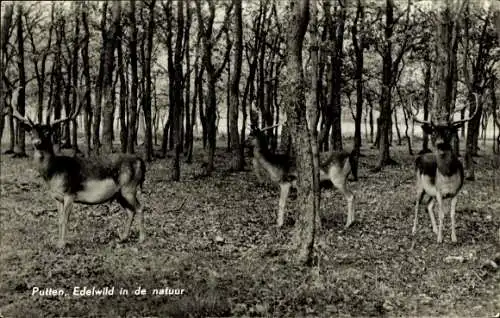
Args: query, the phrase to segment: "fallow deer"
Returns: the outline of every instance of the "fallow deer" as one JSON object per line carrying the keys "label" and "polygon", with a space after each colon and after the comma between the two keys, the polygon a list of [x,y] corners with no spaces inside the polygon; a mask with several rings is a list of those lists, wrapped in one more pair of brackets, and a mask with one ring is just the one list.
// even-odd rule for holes
{"label": "fallow deer", "polygon": [[[430,136],[431,142],[432,152],[418,156],[415,161],[416,185],[417,196],[414,214],[414,219],[412,231],[412,235],[416,235],[417,229],[419,206],[426,193],[429,197],[427,204],[427,208],[433,231],[437,236],[437,243],[443,242],[443,223],[445,215],[443,204],[445,199],[451,199],[450,207],[451,229],[451,239],[453,243],[457,242],[455,213],[456,214],[457,197],[464,183],[464,169],[461,162],[453,151],[452,142],[457,136],[458,129],[473,118],[477,112],[478,95],[475,95],[476,99],[476,108],[472,115],[467,118],[460,120],[454,122],[451,116],[448,121],[440,122],[432,120],[432,113],[429,120],[420,120],[413,114],[413,120],[422,125],[422,129]],[[433,209],[434,205],[437,200],[438,208],[439,224],[437,227]]]}
{"label": "fallow deer", "polygon": [[[297,173],[295,162],[289,156],[280,154],[274,154],[269,151],[265,134],[262,132],[273,127],[258,129],[255,124],[251,124],[251,131],[250,136],[253,146],[253,157],[252,162],[254,171],[261,182],[263,178],[262,174],[274,183],[279,185],[280,189],[280,194],[277,219],[277,227],[282,227],[284,222],[286,202],[291,188],[296,188]],[[347,180],[349,175],[354,172],[352,168],[355,166],[353,162],[354,158],[354,153],[342,152],[331,152],[329,158],[320,165],[320,182],[329,181],[343,194],[347,201],[348,209],[348,213],[345,228],[348,228],[354,221],[354,215],[353,204],[354,196],[347,186]]]}
{"label": "fallow deer", "polygon": [[13,116],[18,119],[31,136],[31,140],[34,150],[34,163],[38,171],[48,185],[51,197],[57,201],[59,216],[59,240],[56,247],[63,248],[66,242],[67,225],[73,204],[78,203],[89,205],[99,204],[117,200],[120,205],[126,209],[128,216],[124,231],[118,234],[122,242],[128,238],[135,214],[138,213],[139,223],[139,242],[143,242],[145,238],[143,208],[136,197],[142,189],[145,178],[145,161],[138,156],[133,155],[115,154],[106,157],[86,158],[73,157],[55,154],[53,149],[52,134],[58,124],[75,120],[81,108],[81,102],[78,108],[67,117],[56,120],[50,124],[36,124],[27,116],[22,115],[13,107]]}

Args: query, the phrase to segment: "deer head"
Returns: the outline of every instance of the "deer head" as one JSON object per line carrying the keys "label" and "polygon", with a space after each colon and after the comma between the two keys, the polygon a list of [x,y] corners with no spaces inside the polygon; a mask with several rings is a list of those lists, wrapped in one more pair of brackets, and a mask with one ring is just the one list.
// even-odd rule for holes
{"label": "deer head", "polygon": [[418,119],[413,111],[412,100],[410,96],[410,103],[412,118],[414,122],[421,124],[423,131],[429,135],[431,139],[431,143],[435,153],[441,155],[446,152],[451,151],[453,138],[457,135],[458,129],[466,123],[474,118],[478,111],[479,99],[479,94],[474,93],[476,105],[474,112],[466,118],[459,120],[453,120],[453,112],[446,122],[440,122],[434,121],[431,113],[428,120]]}
{"label": "deer head", "polygon": [[[12,105],[13,116],[18,119],[25,130],[30,134],[33,147],[37,150],[43,150],[52,151],[52,145],[53,147],[52,139],[53,133],[57,125],[74,120],[75,120],[81,110],[83,103],[84,98],[78,98],[83,94],[85,94],[86,90],[82,90],[77,98],[77,104],[78,106],[69,116],[56,120],[50,124],[35,123],[26,115],[21,115]],[[14,93],[13,96],[17,95],[20,88],[19,86]]]}

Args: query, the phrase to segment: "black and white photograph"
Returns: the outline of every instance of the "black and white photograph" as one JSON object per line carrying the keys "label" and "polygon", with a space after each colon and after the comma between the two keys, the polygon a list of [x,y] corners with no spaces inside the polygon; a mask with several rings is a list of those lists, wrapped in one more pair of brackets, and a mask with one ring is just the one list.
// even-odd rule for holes
{"label": "black and white photograph", "polygon": [[57,1],[0,1],[0,314],[0,318],[23,317],[475,317],[500,318],[500,0],[183,0]]}

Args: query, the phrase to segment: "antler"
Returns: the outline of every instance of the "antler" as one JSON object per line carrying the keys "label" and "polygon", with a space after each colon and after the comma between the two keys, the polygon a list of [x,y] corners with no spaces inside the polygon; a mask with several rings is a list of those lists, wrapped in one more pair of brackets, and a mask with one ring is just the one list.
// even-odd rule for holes
{"label": "antler", "polygon": [[479,107],[479,99],[480,101],[479,94],[477,93],[473,93],[475,98],[475,109],[472,115],[469,115],[469,117],[461,120],[451,122],[455,126],[461,125],[461,124],[469,121],[474,118],[478,111]]}
{"label": "antler", "polygon": [[59,119],[55,120],[51,125],[53,126],[60,123],[74,120],[79,114],[82,108],[84,98],[80,98],[80,96],[85,94],[86,92],[87,91],[82,88],[77,98],[77,109],[73,110],[73,112],[71,112],[69,116]]}
{"label": "antler", "polygon": [[[12,114],[15,118],[24,123],[32,127],[35,125],[31,119],[29,117],[25,115],[21,115],[15,107],[14,107],[11,102],[11,106],[10,106],[13,112]],[[19,92],[22,87],[18,86],[13,92],[11,100],[13,100],[16,98],[19,93]]]}
{"label": "antler", "polygon": [[13,111],[13,116],[22,122],[32,127],[35,125],[31,119],[28,116],[24,115],[24,116],[19,113],[18,110],[12,107],[11,107]]}
{"label": "antler", "polygon": [[272,129],[281,125],[283,124],[278,123],[270,126],[267,126],[259,130],[263,131],[267,130]]}
{"label": "antler", "polygon": [[416,116],[418,113],[419,112],[415,113],[413,111],[413,100],[411,94],[409,98],[410,102],[410,109],[406,109],[410,112],[413,121],[424,125],[426,124],[431,125],[432,113],[429,115],[429,119],[427,120],[422,120],[417,118]]}

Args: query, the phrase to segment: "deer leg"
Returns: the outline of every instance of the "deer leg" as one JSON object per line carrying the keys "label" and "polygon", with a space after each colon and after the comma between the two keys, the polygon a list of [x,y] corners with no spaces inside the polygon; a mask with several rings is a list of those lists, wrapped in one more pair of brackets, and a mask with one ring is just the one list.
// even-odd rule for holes
{"label": "deer leg", "polygon": [[122,233],[118,233],[121,242],[125,241],[129,237],[130,231],[133,221],[136,211],[137,213],[136,204],[137,200],[136,199],[135,194],[129,191],[124,191],[122,190],[120,195],[117,199],[121,206],[126,210],[127,214],[127,220],[124,229]]}
{"label": "deer leg", "polygon": [[443,237],[442,234],[443,230],[444,214],[443,200],[442,195],[438,192],[436,196],[436,197],[438,204],[438,208],[439,212],[438,213],[439,217],[439,221],[437,237],[437,242],[440,243],[443,241]]}
{"label": "deer leg", "polygon": [[428,204],[427,208],[431,222],[432,228],[434,233],[437,234],[438,231],[437,228],[435,217],[433,210],[434,205],[435,201],[432,197]]}
{"label": "deer leg", "polygon": [[280,183],[280,192],[279,205],[277,221],[277,227],[282,227],[284,222],[284,217],[285,211],[286,201],[288,197],[291,186],[292,185],[288,182],[284,182],[286,183]]}
{"label": "deer leg", "polygon": [[58,248],[62,248],[65,246],[66,242],[67,223],[68,223],[74,200],[74,196],[70,195],[64,195],[63,200],[62,207],[60,210],[59,218],[60,234],[59,240],[57,246]]}
{"label": "deer leg", "polygon": [[353,206],[354,196],[352,192],[348,189],[347,184],[347,174],[343,174],[342,177],[337,174],[341,173],[335,169],[330,169],[330,174],[329,172],[330,179],[335,188],[336,188],[342,193],[345,198],[347,202],[347,208],[348,212],[347,219],[345,226],[346,229],[351,226],[354,221],[354,213]]}
{"label": "deer leg", "polygon": [[265,183],[264,177],[262,171],[263,168],[261,166],[256,158],[254,158],[253,161],[253,169],[259,183],[261,184]]}
{"label": "deer leg", "polygon": [[414,219],[412,231],[412,235],[415,235],[417,231],[418,218],[419,206],[422,199],[424,195],[424,189],[420,187],[418,187],[417,190],[417,197],[415,207],[414,215]]}
{"label": "deer leg", "polygon": [[451,217],[451,239],[453,243],[456,243],[457,241],[456,232],[455,228],[456,224],[455,216],[457,200],[457,196],[456,196],[451,199],[451,209],[450,213]]}
{"label": "deer leg", "polygon": [[144,217],[144,209],[143,207],[136,198],[136,208],[138,216],[139,230],[139,243],[143,243],[145,239]]}
{"label": "deer leg", "polygon": [[[59,239],[60,239],[62,231],[63,222],[64,210],[64,203],[59,201],[57,201],[58,217],[58,231]],[[59,242],[58,245],[59,247]]]}

